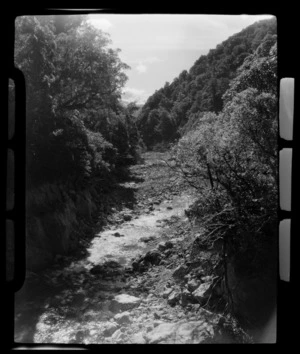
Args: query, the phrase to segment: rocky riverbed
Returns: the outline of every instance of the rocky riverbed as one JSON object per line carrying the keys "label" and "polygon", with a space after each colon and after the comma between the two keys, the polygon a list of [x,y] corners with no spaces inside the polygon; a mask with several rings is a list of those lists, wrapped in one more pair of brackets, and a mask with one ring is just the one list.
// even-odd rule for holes
{"label": "rocky riverbed", "polygon": [[135,343],[140,344],[219,343],[251,341],[237,326],[222,313],[224,306],[224,286],[218,253],[214,250],[201,249],[197,240],[201,239],[201,227],[192,223],[186,215],[186,211],[195,199],[191,190],[180,180],[174,180],[163,160],[167,158],[167,153],[144,153],[144,162],[132,167],[132,181],[123,183],[122,188],[130,189],[134,195],[135,203],[118,205],[108,219],[105,226],[95,230],[93,238],[82,240],[82,251],[79,255],[66,257],[58,255],[53,266],[39,274],[29,274],[24,286],[16,296],[15,327],[15,341],[21,343],[123,344]]}

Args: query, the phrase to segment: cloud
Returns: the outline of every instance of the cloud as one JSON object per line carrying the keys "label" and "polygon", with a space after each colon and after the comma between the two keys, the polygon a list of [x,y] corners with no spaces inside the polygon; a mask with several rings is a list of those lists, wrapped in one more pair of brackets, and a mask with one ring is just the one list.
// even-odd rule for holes
{"label": "cloud", "polygon": [[89,18],[89,22],[95,27],[104,31],[106,31],[110,29],[113,25],[108,19],[104,18],[99,18],[99,15],[90,15]]}
{"label": "cloud", "polygon": [[122,100],[127,103],[131,102],[136,101],[137,104],[144,104],[149,96],[145,90],[143,89],[139,89],[131,87],[126,87],[125,89],[124,87],[123,93]]}
{"label": "cloud", "polygon": [[136,66],[136,71],[137,69],[138,73],[145,73],[147,70],[147,66],[145,64],[141,63],[140,63]]}
{"label": "cloud", "polygon": [[145,64],[151,64],[159,62],[163,62],[164,61],[155,56],[150,56],[152,57],[147,57],[143,59],[130,61],[133,63],[138,63],[138,64],[135,69],[136,69],[139,74],[144,73],[148,71],[148,66]]}

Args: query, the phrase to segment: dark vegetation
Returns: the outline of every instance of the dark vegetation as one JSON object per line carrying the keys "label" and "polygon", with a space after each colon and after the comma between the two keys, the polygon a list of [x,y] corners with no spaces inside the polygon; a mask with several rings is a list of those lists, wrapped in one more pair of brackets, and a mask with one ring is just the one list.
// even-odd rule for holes
{"label": "dark vegetation", "polygon": [[[229,38],[214,49],[211,49],[207,55],[202,55],[194,64],[189,71],[185,70],[171,83],[166,82],[165,86],[155,92],[147,101],[143,107],[138,120],[138,125],[144,141],[148,148],[152,148],[158,144],[172,142],[180,137],[202,118],[204,112],[212,112],[217,113],[221,112],[224,106],[223,96],[230,86],[231,81],[238,75],[238,69],[244,62],[246,58],[249,64],[250,56],[265,42],[264,49],[265,53],[260,52],[260,56],[266,55],[268,51],[276,41],[276,20],[271,20],[257,22]],[[271,88],[276,86],[276,78],[272,78],[270,82],[261,77],[262,81]],[[244,89],[248,84],[247,80],[243,80]]]}
{"label": "dark vegetation", "polygon": [[[135,106],[125,107],[121,101],[121,90],[127,79],[125,72],[129,67],[120,61],[117,50],[113,50],[108,47],[110,41],[107,35],[88,24],[85,16],[33,16],[16,18],[15,59],[16,66],[22,70],[26,78],[27,104],[26,150],[27,228],[28,264],[32,265],[33,260],[37,257],[41,260],[52,257],[55,253],[67,251],[76,240],[68,241],[72,234],[73,227],[80,218],[90,219],[96,209],[95,198],[104,209],[106,203],[103,195],[107,194],[120,179],[126,178],[128,166],[136,161],[137,157],[138,132],[132,118]],[[43,239],[39,245],[37,238]]]}
{"label": "dark vegetation", "polygon": [[197,60],[189,71],[184,71],[173,81],[154,93],[138,113],[135,104],[124,106],[121,101],[121,89],[127,79],[124,71],[130,67],[120,61],[117,51],[108,48],[109,39],[106,34],[89,26],[83,17],[50,17],[19,17],[16,22],[16,65],[25,73],[27,88],[27,226],[28,265],[39,268],[42,261],[58,253],[66,253],[75,242],[73,230],[101,210],[108,214],[107,197],[119,181],[126,179],[129,166],[138,162],[140,147],[145,145],[149,150],[167,147],[172,157],[166,162],[172,177],[181,176],[194,190],[198,199],[186,214],[203,226],[206,232],[198,239],[199,247],[214,248],[219,243],[220,273],[226,287],[227,299],[225,306],[247,324],[267,320],[261,316],[263,307],[272,310],[275,303],[277,259],[277,43],[275,20],[261,21],[233,36]]}
{"label": "dark vegetation", "polygon": [[191,218],[197,220],[207,231],[200,241],[201,246],[213,247],[218,243],[222,245],[220,253],[223,265],[223,275],[228,293],[228,307],[234,312],[248,322],[263,318],[262,313],[268,313],[267,309],[273,309],[275,304],[277,260],[277,77],[277,51],[276,20],[269,20],[256,23],[230,38],[212,50],[205,56],[201,56],[188,72],[184,71],[170,84],[168,83],[147,100],[138,118],[138,126],[142,133],[143,139],[149,150],[169,146],[172,157],[172,161],[166,161],[174,175],[182,176],[195,189],[198,199],[188,213]]}

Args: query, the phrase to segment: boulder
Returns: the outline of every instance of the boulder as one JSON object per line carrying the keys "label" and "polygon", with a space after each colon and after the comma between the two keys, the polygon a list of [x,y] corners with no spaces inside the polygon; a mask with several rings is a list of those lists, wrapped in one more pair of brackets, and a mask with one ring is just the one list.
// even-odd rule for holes
{"label": "boulder", "polygon": [[189,280],[187,284],[187,287],[190,292],[192,292],[196,290],[199,286],[200,285],[200,281],[196,279],[193,278]]}
{"label": "boulder", "polygon": [[184,320],[174,323],[167,323],[161,324],[156,327],[150,332],[145,335],[146,342],[149,344],[198,344],[204,341],[208,338],[213,336],[214,333],[212,325],[208,324],[205,320],[199,321],[192,321],[186,322]]}
{"label": "boulder", "polygon": [[163,294],[161,294],[163,298],[168,298],[168,297],[171,293],[173,291],[172,288],[167,288],[169,289],[165,289],[162,293]]}
{"label": "boulder", "polygon": [[168,297],[168,303],[172,306],[176,305],[176,302],[177,304],[179,300],[181,295],[180,294],[178,291],[174,290],[173,290]]}
{"label": "boulder", "polygon": [[191,278],[191,274],[189,273],[187,274],[182,278],[187,282],[189,282]]}
{"label": "boulder", "polygon": [[115,297],[111,302],[109,309],[113,312],[121,312],[129,310],[139,306],[141,301],[139,298],[126,294],[122,294],[115,296]]}
{"label": "boulder", "polygon": [[205,282],[207,283],[202,283],[192,294],[195,299],[200,303],[207,300],[211,293],[211,289],[212,283],[210,282]]}
{"label": "boulder", "polygon": [[133,270],[138,270],[139,268],[139,262],[135,261],[134,262],[133,260],[132,265]]}
{"label": "boulder", "polygon": [[156,239],[156,237],[154,236],[145,236],[143,237],[142,237],[138,240],[141,242],[147,243],[151,241]]}
{"label": "boulder", "polygon": [[126,311],[125,312],[119,313],[114,316],[114,320],[119,324],[127,324],[131,323],[130,313]]}
{"label": "boulder", "polygon": [[188,267],[185,265],[180,265],[182,266],[178,266],[174,271],[172,275],[175,278],[183,278],[186,274],[188,271]]}
{"label": "boulder", "polygon": [[112,234],[114,235],[112,236],[119,237],[123,237],[125,236],[119,233],[120,232],[116,232]]}
{"label": "boulder", "polygon": [[138,268],[137,268],[139,272],[143,272],[147,270],[149,264],[147,262],[146,264],[144,260],[139,263],[138,264]]}
{"label": "boulder", "polygon": [[165,243],[166,249],[174,248],[172,247],[174,246],[172,241],[166,241]]}
{"label": "boulder", "polygon": [[111,337],[112,342],[115,343],[120,343],[124,342],[126,338],[126,334],[121,331],[123,330],[119,329],[115,331]]}
{"label": "boulder", "polygon": [[160,263],[162,256],[161,258],[161,253],[155,250],[153,250],[148,252],[147,252],[144,258],[144,262],[152,264],[157,265]]}
{"label": "boulder", "polygon": [[172,254],[172,250],[170,249],[166,249],[164,252],[164,256],[167,257],[171,255]]}
{"label": "boulder", "polygon": [[128,214],[124,214],[123,217],[124,221],[128,221],[132,220],[132,215]]}
{"label": "boulder", "polygon": [[167,248],[165,248],[165,243],[164,242],[160,242],[157,246],[157,247],[159,251],[163,251]]}
{"label": "boulder", "polygon": [[109,337],[112,336],[115,331],[119,328],[118,324],[117,324],[113,322],[109,323],[108,323],[105,328],[103,332],[102,333],[105,337]]}
{"label": "boulder", "polygon": [[205,274],[203,268],[200,266],[196,268],[194,268],[192,272],[197,279],[202,279],[202,278],[204,275]]}
{"label": "boulder", "polygon": [[153,325],[148,324],[147,326],[146,324],[145,330],[146,328],[146,332],[148,332],[152,331],[153,327]]}
{"label": "boulder", "polygon": [[161,242],[159,243],[157,249],[158,247],[158,250],[163,252],[164,251],[173,247],[173,243],[171,241],[167,241],[165,242]]}
{"label": "boulder", "polygon": [[145,338],[144,337],[142,332],[139,332],[135,334],[131,337],[131,343],[140,344],[145,344],[146,342]]}
{"label": "boulder", "polygon": [[160,319],[161,318],[160,314],[159,314],[156,312],[154,312],[154,318],[156,319]]}
{"label": "boulder", "polygon": [[153,326],[154,328],[160,325],[161,324],[166,323],[161,320],[154,320],[153,322]]}
{"label": "boulder", "polygon": [[185,306],[194,301],[193,295],[186,289],[184,289],[181,294],[180,299],[180,304],[183,306]]}
{"label": "boulder", "polygon": [[121,265],[118,262],[114,261],[108,261],[101,264],[95,265],[94,267],[90,269],[90,273],[94,275],[98,275],[102,277],[107,278],[113,276],[120,275],[123,273],[123,269]]}
{"label": "boulder", "polygon": [[205,282],[203,283],[207,282],[211,282],[213,280],[213,276],[202,276],[201,278],[202,282]]}
{"label": "boulder", "polygon": [[101,275],[105,273],[105,269],[104,269],[103,265],[95,265],[94,267],[90,269],[90,273],[94,275],[98,275],[102,274]]}

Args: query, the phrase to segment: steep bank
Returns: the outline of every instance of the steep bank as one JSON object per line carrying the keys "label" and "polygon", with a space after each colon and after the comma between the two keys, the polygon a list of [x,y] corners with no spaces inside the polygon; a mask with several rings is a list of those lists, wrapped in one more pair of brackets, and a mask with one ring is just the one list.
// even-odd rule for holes
{"label": "steep bank", "polygon": [[93,213],[97,210],[96,204],[93,200],[92,192],[87,190],[77,193],[75,191],[67,193],[63,186],[47,184],[35,190],[31,190],[27,195],[26,236],[26,266],[28,270],[37,271],[42,269],[53,262],[55,256],[59,254],[65,255],[78,247],[79,237],[77,229],[83,227],[84,223],[91,221]]}

